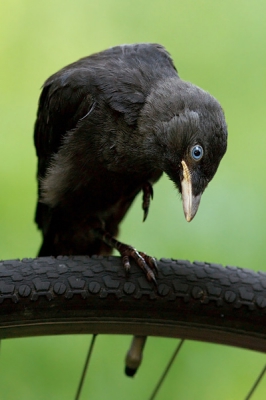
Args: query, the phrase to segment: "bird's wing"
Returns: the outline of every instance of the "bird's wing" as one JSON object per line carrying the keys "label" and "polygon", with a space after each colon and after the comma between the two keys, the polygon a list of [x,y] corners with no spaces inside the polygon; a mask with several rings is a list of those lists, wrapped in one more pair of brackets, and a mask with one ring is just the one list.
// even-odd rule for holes
{"label": "bird's wing", "polygon": [[[34,132],[34,141],[38,158],[38,167],[37,172],[39,188],[38,186],[38,193],[40,198],[40,181],[45,175],[54,154],[58,152],[63,139],[67,132],[75,128],[80,120],[90,111],[93,105],[94,101],[90,88],[90,81],[81,79],[82,73],[80,74],[78,69],[63,69],[51,77],[45,83],[40,98]],[[40,229],[47,222],[49,210],[47,206],[38,202],[35,219]]]}
{"label": "bird's wing", "polygon": [[82,85],[80,82],[76,82],[75,76],[79,71],[73,71],[71,75],[64,72],[57,74],[52,77],[45,83],[40,97],[34,133],[34,141],[39,162],[38,169],[38,177],[43,177],[50,162],[51,156],[58,151],[63,138],[67,132],[75,128],[79,120],[87,114],[93,105],[93,98],[88,83]]}

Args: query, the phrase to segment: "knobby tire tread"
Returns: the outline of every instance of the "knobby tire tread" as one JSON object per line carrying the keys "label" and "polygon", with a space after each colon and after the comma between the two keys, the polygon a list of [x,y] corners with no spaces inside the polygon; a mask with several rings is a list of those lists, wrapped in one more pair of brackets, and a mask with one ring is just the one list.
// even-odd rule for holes
{"label": "knobby tire tread", "polygon": [[192,263],[182,260],[161,259],[158,263],[159,272],[156,286],[147,280],[143,273],[132,261],[131,271],[127,274],[123,268],[120,257],[94,257],[78,256],[68,257],[62,256],[55,258],[51,257],[17,260],[5,260],[0,262],[0,338],[10,338],[45,335],[88,333],[129,334],[153,336],[177,337],[231,345],[266,352],[266,273],[229,266],[225,267],[216,264],[197,262]]}

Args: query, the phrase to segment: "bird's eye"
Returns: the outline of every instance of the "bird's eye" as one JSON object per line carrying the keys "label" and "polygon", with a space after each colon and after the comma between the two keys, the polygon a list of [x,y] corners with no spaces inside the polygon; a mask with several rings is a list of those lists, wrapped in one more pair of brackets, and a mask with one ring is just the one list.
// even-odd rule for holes
{"label": "bird's eye", "polygon": [[199,161],[203,156],[203,149],[200,145],[196,145],[191,148],[191,154],[192,158],[196,161]]}

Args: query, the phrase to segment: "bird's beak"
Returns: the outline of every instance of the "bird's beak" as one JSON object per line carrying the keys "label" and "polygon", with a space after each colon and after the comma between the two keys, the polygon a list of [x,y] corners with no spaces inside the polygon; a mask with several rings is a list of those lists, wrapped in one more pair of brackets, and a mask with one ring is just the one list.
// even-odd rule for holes
{"label": "bird's beak", "polygon": [[198,209],[201,197],[201,192],[199,195],[195,196],[193,195],[192,190],[192,183],[191,174],[188,168],[186,163],[182,159],[181,163],[183,168],[183,178],[181,182],[183,208],[186,220],[190,222],[196,214],[196,213]]}

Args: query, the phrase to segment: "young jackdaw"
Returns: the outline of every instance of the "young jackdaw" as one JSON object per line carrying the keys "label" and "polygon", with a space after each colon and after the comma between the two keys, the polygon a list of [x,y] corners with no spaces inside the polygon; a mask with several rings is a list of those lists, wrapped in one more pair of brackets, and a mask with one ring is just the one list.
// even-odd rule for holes
{"label": "young jackdaw", "polygon": [[40,98],[34,137],[38,160],[38,177],[39,195],[36,213],[36,221],[43,234],[43,242],[38,256],[110,254],[114,247],[120,252],[126,270],[130,267],[129,258],[133,257],[149,278],[155,280],[153,269],[156,269],[156,262],[152,257],[116,240],[119,224],[124,217],[137,194],[143,190],[143,200],[144,220],[147,216],[153,185],[165,171],[181,194],[186,221],[191,221],[197,212],[202,193],[214,175],[227,148],[227,128],[222,108],[216,99],[200,88],[180,79],[169,53],[159,44],[136,44],[118,46],[84,58],[67,66],[53,75],[45,82]]}

